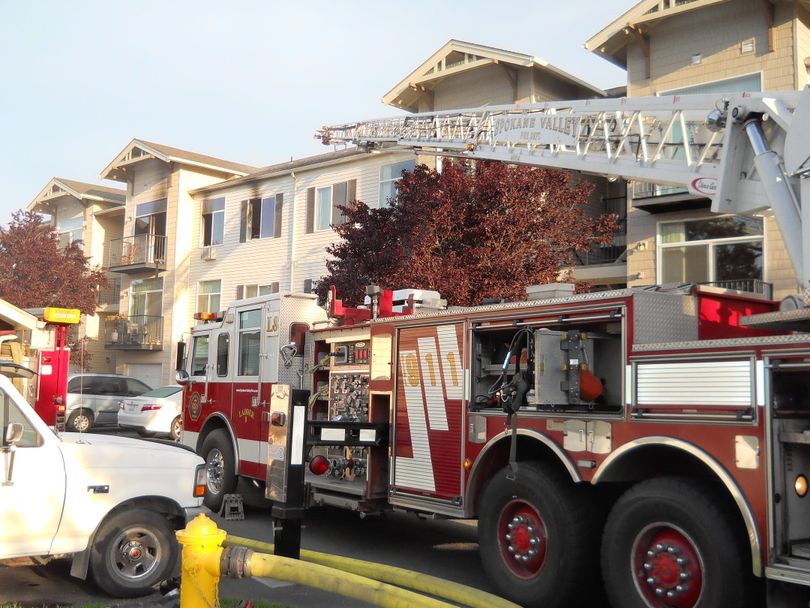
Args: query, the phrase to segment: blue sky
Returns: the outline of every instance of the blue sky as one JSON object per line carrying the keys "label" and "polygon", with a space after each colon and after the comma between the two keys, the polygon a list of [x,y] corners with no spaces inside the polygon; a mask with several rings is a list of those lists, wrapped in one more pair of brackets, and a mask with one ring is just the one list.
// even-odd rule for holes
{"label": "blue sky", "polygon": [[452,37],[536,56],[602,88],[625,84],[625,73],[582,48],[586,40],[636,3],[632,0],[535,0],[518,4],[476,0],[388,2],[384,1],[261,1],[157,0],[124,1],[1,0],[0,11],[0,224],[6,224],[12,211],[26,206],[53,176],[102,184],[98,173],[135,137],[260,167],[329,150],[311,137],[318,126],[398,113],[380,102],[383,95]]}

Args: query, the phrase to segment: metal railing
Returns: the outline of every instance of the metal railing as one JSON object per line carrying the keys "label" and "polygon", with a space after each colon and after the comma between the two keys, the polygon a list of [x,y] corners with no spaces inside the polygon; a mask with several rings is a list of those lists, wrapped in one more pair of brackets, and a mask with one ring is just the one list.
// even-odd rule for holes
{"label": "metal railing", "polygon": [[138,269],[142,268],[157,269],[166,269],[166,235],[140,234],[111,240],[109,254],[109,268],[118,268],[123,271],[128,268]]}
{"label": "metal railing", "polygon": [[108,283],[107,287],[103,287],[99,288],[98,301],[98,306],[105,306],[108,310],[112,308],[118,309],[120,303],[121,281],[120,277],[110,275],[107,278]]}
{"label": "metal railing", "polygon": [[632,195],[633,199],[643,199],[680,194],[686,194],[689,192],[686,188],[667,185],[636,181],[632,183]]}
{"label": "metal railing", "polygon": [[128,317],[116,317],[108,318],[105,322],[105,343],[106,347],[130,350],[162,350],[163,316],[136,315]]}
{"label": "metal railing", "polygon": [[726,280],[707,282],[701,282],[700,285],[716,287],[763,295],[769,299],[773,299],[773,284],[758,279],[735,279],[733,280]]}

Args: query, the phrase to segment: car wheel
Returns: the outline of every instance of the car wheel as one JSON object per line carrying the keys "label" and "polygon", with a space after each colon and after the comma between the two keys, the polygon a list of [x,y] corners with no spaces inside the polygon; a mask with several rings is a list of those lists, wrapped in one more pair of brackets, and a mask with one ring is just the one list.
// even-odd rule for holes
{"label": "car wheel", "polygon": [[207,484],[204,505],[216,513],[220,510],[225,494],[232,493],[236,486],[235,461],[233,448],[229,437],[225,430],[218,429],[211,432],[205,439],[202,445],[201,455],[206,460],[206,474]]}
{"label": "car wheel", "polygon": [[170,439],[175,441],[179,441],[181,437],[183,425],[182,424],[182,419],[179,415],[173,419],[170,428]]}
{"label": "car wheel", "polygon": [[92,412],[89,410],[81,408],[71,413],[67,420],[66,425],[67,430],[75,432],[87,432],[92,428],[94,420]]}
{"label": "car wheel", "polygon": [[155,586],[170,576],[178,556],[178,545],[169,521],[159,513],[143,509],[133,509],[115,514],[102,524],[92,548],[90,564],[93,580],[102,590],[115,597],[136,597],[150,594]]}
{"label": "car wheel", "polygon": [[479,517],[479,553],[487,576],[502,595],[521,605],[563,608],[574,605],[581,594],[591,588],[594,575],[598,570],[598,535],[595,531],[595,514],[585,494],[553,467],[537,462],[519,463],[516,478],[510,480],[507,467],[498,472],[487,485],[482,496]]}
{"label": "car wheel", "polygon": [[609,516],[602,541],[602,569],[611,605],[624,608],[691,608],[702,606],[738,607],[746,604],[747,571],[745,548],[739,534],[735,533],[726,514],[718,506],[718,501],[712,492],[692,480],[677,478],[659,478],[640,483],[629,490],[617,501]]}

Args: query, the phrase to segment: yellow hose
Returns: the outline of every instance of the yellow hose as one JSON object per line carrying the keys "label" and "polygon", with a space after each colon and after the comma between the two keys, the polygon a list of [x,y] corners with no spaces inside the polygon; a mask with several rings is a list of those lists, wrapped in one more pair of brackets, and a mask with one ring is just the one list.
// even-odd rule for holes
{"label": "yellow hose", "polygon": [[[359,600],[385,608],[453,608],[452,605],[426,596],[375,580],[312,563],[303,563],[299,560],[249,551],[244,557],[244,576],[267,577],[293,582]],[[212,556],[211,567],[218,568],[219,564],[216,556]]]}
{"label": "yellow hose", "polygon": [[[300,553],[301,561],[309,562],[351,573],[404,588],[410,589],[472,608],[520,608],[518,605],[492,594],[433,576],[396,567],[302,549]],[[240,546],[250,548],[265,553],[273,553],[273,544],[240,537],[228,534],[222,546]]]}

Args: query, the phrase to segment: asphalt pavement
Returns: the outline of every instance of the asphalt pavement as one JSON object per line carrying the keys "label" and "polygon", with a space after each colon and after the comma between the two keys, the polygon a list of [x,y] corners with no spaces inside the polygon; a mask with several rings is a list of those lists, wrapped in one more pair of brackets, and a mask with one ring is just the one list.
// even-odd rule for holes
{"label": "asphalt pavement", "polygon": [[[369,517],[362,521],[356,513],[330,508],[317,508],[309,511],[302,529],[302,548],[412,569],[490,591],[477,556],[477,533],[475,522],[446,520],[424,520],[407,513],[390,513],[381,517]],[[44,566],[24,567],[0,567],[0,606],[12,604],[27,608],[44,607],[51,608],[73,606],[144,608],[155,606],[178,606],[177,596],[164,596],[157,592],[148,597],[129,601],[113,600],[98,590],[92,582],[70,578],[67,560],[56,560]],[[352,608],[368,606],[360,601],[281,581],[257,578],[235,579],[222,578],[219,589],[220,598],[263,600],[292,608]],[[246,503],[244,520],[225,521],[221,516],[212,516],[220,527],[235,535],[267,542],[273,542],[272,522],[266,502],[250,487],[241,487]]]}

